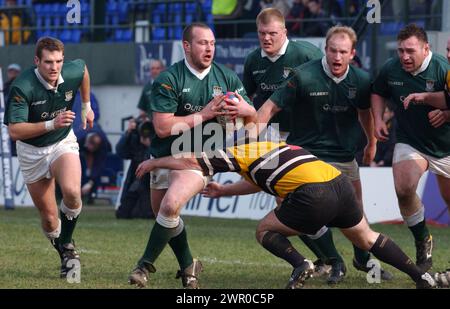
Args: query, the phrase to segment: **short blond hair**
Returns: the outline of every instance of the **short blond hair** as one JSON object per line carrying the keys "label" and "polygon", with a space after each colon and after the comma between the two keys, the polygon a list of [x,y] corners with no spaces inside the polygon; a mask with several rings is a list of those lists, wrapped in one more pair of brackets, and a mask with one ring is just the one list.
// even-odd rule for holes
{"label": "short blond hair", "polygon": [[345,26],[335,26],[331,28],[327,31],[326,38],[326,47],[328,44],[328,42],[331,37],[336,34],[345,34],[348,36],[352,43],[352,49],[355,49],[356,47],[357,40],[357,36],[355,32],[351,27]]}
{"label": "short blond hair", "polygon": [[273,20],[277,21],[281,23],[284,28],[285,26],[285,18],[283,14],[278,9],[274,8],[268,8],[264,9],[257,15],[256,20],[256,25],[260,24],[260,23],[265,25],[270,23]]}

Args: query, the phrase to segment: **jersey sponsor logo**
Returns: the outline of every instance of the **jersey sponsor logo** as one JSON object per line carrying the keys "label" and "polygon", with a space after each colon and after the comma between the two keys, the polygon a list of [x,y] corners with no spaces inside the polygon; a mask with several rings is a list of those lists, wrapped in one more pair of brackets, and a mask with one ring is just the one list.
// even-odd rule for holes
{"label": "jersey sponsor logo", "polygon": [[204,107],[202,106],[193,105],[192,103],[186,103],[183,107],[185,111],[192,113],[200,112]]}
{"label": "jersey sponsor logo", "polygon": [[185,93],[189,93],[190,92],[190,88],[185,88],[181,90],[183,91],[181,92]]}
{"label": "jersey sponsor logo", "polygon": [[222,87],[218,86],[213,86],[213,94],[214,98],[216,96],[222,95],[223,93]]}
{"label": "jersey sponsor logo", "polygon": [[434,84],[435,86],[435,81],[433,80],[427,80],[426,82],[426,86],[425,90],[428,92],[432,92],[436,91],[433,89],[435,89]]}
{"label": "jersey sponsor logo", "polygon": [[42,105],[46,103],[46,100],[41,100],[43,101],[36,101],[31,103],[31,107],[32,106]]}
{"label": "jersey sponsor logo", "polygon": [[313,97],[328,96],[329,94],[329,92],[311,92],[310,91],[309,96]]}
{"label": "jersey sponsor logo", "polygon": [[326,112],[337,113],[342,112],[346,112],[349,108],[349,106],[332,106],[328,104],[324,104],[326,105],[323,105],[323,110]]}
{"label": "jersey sponsor logo", "polygon": [[269,84],[261,83],[260,86],[261,90],[266,91],[275,91],[279,89],[283,85]]}
{"label": "jersey sponsor logo", "polygon": [[63,107],[65,108],[49,113],[50,112],[43,112],[41,115],[41,119],[43,120],[48,119],[52,119],[56,117],[60,114],[66,111],[67,109],[67,107]]}
{"label": "jersey sponsor logo", "polygon": [[403,82],[399,81],[388,81],[388,85],[393,86],[403,86],[404,84]]}
{"label": "jersey sponsor logo", "polygon": [[357,92],[357,88],[349,88],[348,97],[350,99],[355,99],[356,97]]}
{"label": "jersey sponsor logo", "polygon": [[259,74],[263,74],[267,71],[265,70],[256,70],[258,71],[253,71],[252,74],[255,75]]}
{"label": "jersey sponsor logo", "polygon": [[67,102],[71,100],[72,100],[73,96],[73,90],[68,90],[70,91],[66,91],[65,94],[65,101]]}

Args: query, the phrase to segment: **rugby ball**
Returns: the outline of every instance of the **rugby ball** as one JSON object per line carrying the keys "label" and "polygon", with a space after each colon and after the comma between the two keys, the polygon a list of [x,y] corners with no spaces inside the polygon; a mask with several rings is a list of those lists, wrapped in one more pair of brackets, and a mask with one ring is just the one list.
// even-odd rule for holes
{"label": "rugby ball", "polygon": [[[244,126],[244,119],[240,117],[231,120],[230,117],[223,115],[219,116],[217,116],[217,121],[223,128],[227,130],[227,132],[231,130],[231,131],[238,130]],[[226,94],[226,98],[230,99],[236,102],[239,102],[239,100],[235,95],[233,92],[227,92]]]}

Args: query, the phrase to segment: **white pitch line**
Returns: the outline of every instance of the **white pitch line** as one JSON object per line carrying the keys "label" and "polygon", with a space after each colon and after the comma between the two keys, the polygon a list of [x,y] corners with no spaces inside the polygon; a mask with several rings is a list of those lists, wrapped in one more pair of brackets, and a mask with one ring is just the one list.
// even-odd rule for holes
{"label": "white pitch line", "polygon": [[292,268],[288,265],[283,263],[278,264],[270,263],[247,262],[239,260],[222,260],[212,257],[214,258],[208,257],[199,257],[200,260],[208,263],[215,264],[235,265],[252,266],[265,267],[270,266],[268,267],[288,268]]}

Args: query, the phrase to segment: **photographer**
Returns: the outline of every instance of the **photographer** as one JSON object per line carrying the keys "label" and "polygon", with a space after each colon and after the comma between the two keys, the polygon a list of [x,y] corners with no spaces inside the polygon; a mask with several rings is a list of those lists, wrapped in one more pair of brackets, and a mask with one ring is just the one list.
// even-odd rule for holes
{"label": "photographer", "polygon": [[147,116],[142,115],[135,119],[133,118],[129,120],[127,131],[124,133],[116,146],[116,151],[117,155],[124,159],[130,159],[131,161],[123,188],[119,207],[116,211],[116,217],[125,219],[136,218],[154,218],[150,202],[150,175],[148,174],[140,180],[135,177],[135,172],[137,167],[140,163],[148,158],[148,151],[151,141],[151,137],[155,134],[153,125]]}

